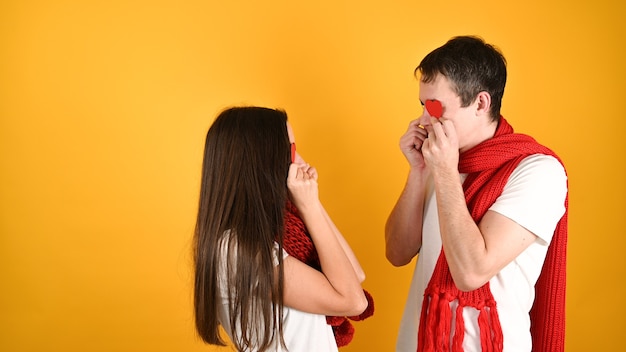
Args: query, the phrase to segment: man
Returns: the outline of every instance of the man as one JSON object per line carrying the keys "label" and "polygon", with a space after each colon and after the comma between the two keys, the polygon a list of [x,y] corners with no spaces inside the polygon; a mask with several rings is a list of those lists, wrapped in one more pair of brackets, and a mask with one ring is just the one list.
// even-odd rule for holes
{"label": "man", "polygon": [[414,72],[420,83],[420,100],[427,108],[418,119],[410,122],[407,132],[400,138],[400,148],[410,165],[407,182],[385,226],[386,256],[393,265],[402,267],[418,256],[397,342],[397,351],[563,351],[564,334],[565,250],[567,231],[567,176],[560,159],[551,151],[528,136],[516,133],[499,112],[506,81],[506,60],[496,48],[477,37],[462,36],[453,38],[427,55]]}

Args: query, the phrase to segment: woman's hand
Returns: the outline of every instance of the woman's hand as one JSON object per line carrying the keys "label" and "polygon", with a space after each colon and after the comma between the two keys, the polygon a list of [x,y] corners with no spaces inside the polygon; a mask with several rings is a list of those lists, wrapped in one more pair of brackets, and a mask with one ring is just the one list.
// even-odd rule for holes
{"label": "woman's hand", "polygon": [[308,206],[319,203],[318,182],[317,184],[318,175],[316,169],[307,164],[299,164],[293,163],[290,165],[287,182],[287,186],[293,199],[294,204],[301,211]]}

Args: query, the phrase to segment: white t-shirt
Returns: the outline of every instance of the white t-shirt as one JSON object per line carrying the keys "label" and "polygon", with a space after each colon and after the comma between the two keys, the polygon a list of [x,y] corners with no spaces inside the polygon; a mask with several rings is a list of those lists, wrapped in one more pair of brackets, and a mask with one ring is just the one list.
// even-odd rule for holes
{"label": "white t-shirt", "polygon": [[[273,346],[267,351],[278,352],[288,351],[291,352],[307,352],[311,351],[328,352],[334,352],[338,350],[335,338],[331,326],[327,324],[325,315],[315,314],[304,312],[284,306],[283,311],[283,335],[287,351],[283,348],[278,339],[274,339]],[[226,276],[225,265],[221,265],[220,270],[220,294],[221,304],[219,314],[221,324],[231,340],[235,337],[232,335],[241,336],[237,326],[234,331],[230,324],[230,319],[228,307],[228,294],[225,287],[226,283]],[[274,264],[278,266],[278,244],[275,243],[274,252]],[[226,258],[227,250],[226,241],[222,241],[221,252],[223,257]],[[287,257],[288,255],[283,249],[282,254],[283,258]],[[226,263],[223,259],[220,263]],[[232,261],[236,258],[230,258]]]}
{"label": "white t-shirt", "polygon": [[[567,192],[566,176],[564,168],[554,157],[539,154],[526,157],[512,173],[502,193],[490,209],[511,219],[536,235],[538,239],[489,281],[491,290],[496,302],[504,339],[504,352],[527,352],[532,350],[529,313],[535,297],[534,286],[540,273],[554,231],[565,210],[564,203]],[[430,280],[442,246],[437,213],[437,205],[432,180],[430,180],[427,190],[424,216],[422,248],[420,250],[400,326],[396,347],[397,352],[417,351],[417,332],[425,288]],[[463,311],[465,326],[465,333],[463,348],[466,352],[481,351],[479,329],[477,323],[478,311],[467,306]],[[452,313],[457,302],[451,302]]]}

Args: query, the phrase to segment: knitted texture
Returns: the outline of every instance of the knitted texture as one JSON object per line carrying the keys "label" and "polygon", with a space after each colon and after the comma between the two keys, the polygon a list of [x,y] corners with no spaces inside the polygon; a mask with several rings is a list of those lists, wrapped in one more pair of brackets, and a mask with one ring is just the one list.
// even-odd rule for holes
{"label": "knitted texture", "polygon": [[[503,338],[496,305],[488,282],[483,286],[473,291],[463,292],[457,289],[452,279],[442,248],[431,279],[426,289],[418,333],[418,351],[462,351],[464,324],[462,313],[463,307],[473,307],[479,310],[478,324],[480,331],[482,351],[503,351]],[[468,174],[463,186],[466,202],[473,220],[478,223],[501,193],[512,172],[525,157],[535,154],[543,154],[552,156],[562,162],[554,152],[538,143],[531,137],[521,134],[514,133],[512,127],[502,117],[494,137],[461,154],[459,162],[459,173]],[[535,301],[530,313],[531,323],[531,331],[534,352],[556,352],[564,350],[565,323],[566,251],[567,237],[568,196],[565,197],[565,212],[557,225],[540,275],[535,287]],[[450,347],[451,322],[452,318],[449,303],[458,299],[455,322],[455,333]]]}
{"label": "knitted texture", "polygon": [[[285,233],[283,241],[283,247],[288,254],[321,272],[321,267],[316,249],[300,216],[295,206],[290,202],[288,202],[285,217]],[[368,306],[364,312],[357,316],[346,317],[328,316],[326,318],[328,324],[332,326],[333,331],[338,347],[348,345],[352,340],[355,331],[350,321],[359,321],[367,318],[373,315],[374,311],[374,305],[373,298],[368,292],[363,290],[368,302]]]}

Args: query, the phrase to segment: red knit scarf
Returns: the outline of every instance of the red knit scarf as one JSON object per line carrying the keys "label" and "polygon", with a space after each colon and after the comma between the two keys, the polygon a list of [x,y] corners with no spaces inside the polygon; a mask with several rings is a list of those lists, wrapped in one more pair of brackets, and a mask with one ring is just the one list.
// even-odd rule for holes
{"label": "red knit scarf", "polygon": [[[283,242],[283,247],[289,255],[320,271],[321,269],[317,252],[305,226],[295,206],[290,202],[288,202],[285,218],[285,234]],[[373,315],[374,311],[373,298],[368,292],[364,290],[368,302],[368,306],[364,312],[357,316],[349,317],[343,317],[327,316],[327,323],[332,327],[338,347],[344,346],[350,343],[354,334],[354,328],[349,320],[359,321],[367,318]]]}
{"label": "red knit scarf", "polygon": [[[503,351],[503,337],[498,315],[496,303],[490,289],[489,282],[474,291],[464,292],[458,290],[453,281],[442,249],[431,279],[425,291],[418,333],[418,351],[461,351],[465,329],[462,312],[464,307],[473,307],[479,311],[478,322],[482,351]],[[538,143],[529,136],[513,133],[513,128],[502,117],[494,137],[461,154],[459,164],[459,172],[468,174],[463,186],[466,201],[472,217],[477,224],[501,193],[511,173],[525,157],[535,154],[543,154],[553,156],[562,163],[554,152]],[[565,198],[565,213],[557,225],[541,273],[535,286],[535,302],[530,312],[531,324],[531,332],[534,352],[553,352],[564,351],[565,323],[566,245],[567,239],[568,196]],[[456,309],[455,332],[450,345],[452,317],[449,303],[455,300],[459,301]]]}

